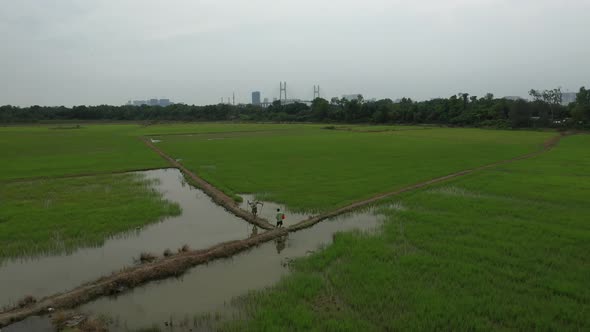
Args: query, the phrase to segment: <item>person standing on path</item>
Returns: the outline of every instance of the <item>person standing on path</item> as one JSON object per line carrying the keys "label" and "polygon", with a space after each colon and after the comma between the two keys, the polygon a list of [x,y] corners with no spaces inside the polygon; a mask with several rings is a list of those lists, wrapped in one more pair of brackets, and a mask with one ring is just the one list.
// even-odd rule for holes
{"label": "person standing on path", "polygon": [[285,215],[280,210],[280,208],[277,208],[276,221],[277,224],[276,227],[282,227],[283,225],[283,220],[285,219]]}
{"label": "person standing on path", "polygon": [[251,202],[248,200],[248,205],[250,206],[251,210],[252,213],[254,217],[257,217],[258,211],[258,205],[264,206],[262,205],[264,204],[259,201],[255,201]]}

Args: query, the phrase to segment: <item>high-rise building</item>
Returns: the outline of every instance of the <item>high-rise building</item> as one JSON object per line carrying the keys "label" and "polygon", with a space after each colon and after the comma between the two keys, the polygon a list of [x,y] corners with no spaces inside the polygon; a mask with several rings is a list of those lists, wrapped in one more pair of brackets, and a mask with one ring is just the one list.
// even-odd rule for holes
{"label": "high-rise building", "polygon": [[172,104],[169,99],[160,99],[159,101],[159,105],[163,107],[164,107],[168,106]]}
{"label": "high-rise building", "polygon": [[260,105],[261,103],[261,93],[259,91],[256,91],[252,92],[252,104],[255,105]]}

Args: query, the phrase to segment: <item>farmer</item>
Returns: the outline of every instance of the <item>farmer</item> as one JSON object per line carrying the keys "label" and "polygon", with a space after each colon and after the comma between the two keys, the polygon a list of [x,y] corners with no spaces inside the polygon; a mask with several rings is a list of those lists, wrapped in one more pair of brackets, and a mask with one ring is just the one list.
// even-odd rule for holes
{"label": "farmer", "polygon": [[259,202],[261,201],[256,201],[250,202],[248,199],[248,205],[250,206],[252,214],[256,217],[258,212],[258,207],[256,206],[260,205],[263,206],[263,203]]}
{"label": "farmer", "polygon": [[276,217],[277,227],[282,227],[283,225],[283,221],[285,218],[285,214],[280,211],[280,208],[277,208],[277,212]]}

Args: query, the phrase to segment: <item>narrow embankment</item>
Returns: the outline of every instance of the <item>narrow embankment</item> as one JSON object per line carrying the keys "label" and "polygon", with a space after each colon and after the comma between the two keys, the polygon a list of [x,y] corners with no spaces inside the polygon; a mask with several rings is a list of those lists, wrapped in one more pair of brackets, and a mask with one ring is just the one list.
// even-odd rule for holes
{"label": "narrow embankment", "polygon": [[[67,309],[83,304],[102,296],[117,294],[146,283],[155,280],[179,276],[192,267],[221,258],[227,258],[258,245],[317,224],[321,221],[371,205],[383,199],[469,174],[478,171],[504,164],[534,157],[548,151],[556,145],[564,134],[546,141],[542,150],[514,158],[459,172],[422,182],[394,191],[377,195],[373,197],[303,221],[289,227],[276,229],[267,223],[263,225],[273,229],[244,240],[239,240],[222,243],[207,249],[185,252],[172,257],[164,258],[152,263],[125,269],[108,277],[102,278],[64,293],[46,297],[38,302],[22,308],[16,308],[8,311],[0,312],[0,328],[34,315],[48,313],[48,308],[59,309]],[[192,174],[181,165],[148,142],[146,144],[188,175]],[[222,192],[193,174],[195,182],[198,179],[214,193]],[[248,215],[247,211],[239,210]],[[222,193],[224,197],[230,198]]]}
{"label": "narrow embankment", "polygon": [[248,249],[276,238],[288,234],[288,229],[281,228],[265,232],[247,239],[227,242],[219,244],[204,250],[197,250],[180,253],[174,256],[162,259],[155,262],[125,269],[108,277],[104,277],[65,293],[50,296],[28,306],[0,313],[0,328],[34,315],[44,314],[54,310],[72,308],[102,296],[115,295],[151,281],[173,277],[178,277],[192,267],[209,262],[216,259],[229,257]]}
{"label": "narrow embankment", "polygon": [[553,148],[563,136],[570,135],[563,132],[560,136],[555,136],[544,142],[543,149],[517,157],[470,169],[458,172],[405,187],[395,191],[379,194],[365,200],[359,201],[343,207],[311,218],[300,222],[288,228],[291,231],[296,231],[311,227],[321,221],[327,219],[365,207],[375,203],[378,201],[410,191],[416,190],[427,186],[470,174],[479,171],[491,168],[497,166],[537,156],[546,152]]}
{"label": "narrow embankment", "polygon": [[223,207],[230,212],[238,217],[243,219],[254,225],[267,230],[274,229],[274,226],[270,224],[267,220],[255,216],[239,207],[234,200],[223,192],[212,185],[189,170],[180,163],[155,146],[150,140],[144,138],[143,140],[145,144],[159,155],[170,163],[173,167],[177,168],[197,186],[213,199],[215,203]]}

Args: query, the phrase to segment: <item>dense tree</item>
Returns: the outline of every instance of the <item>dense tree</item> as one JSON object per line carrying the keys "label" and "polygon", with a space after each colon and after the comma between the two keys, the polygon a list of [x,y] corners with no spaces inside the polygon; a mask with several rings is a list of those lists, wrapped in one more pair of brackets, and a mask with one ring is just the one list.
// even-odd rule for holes
{"label": "dense tree", "polygon": [[581,88],[576,101],[567,108],[559,104],[561,96],[560,89],[555,89],[542,92],[531,90],[534,101],[498,99],[491,94],[486,94],[482,99],[462,93],[446,98],[440,98],[419,102],[404,98],[395,102],[390,99],[367,101],[360,97],[356,99],[333,98],[329,101],[318,97],[308,105],[304,103],[290,103],[286,105],[277,100],[265,108],[255,105],[232,105],[224,104],[201,106],[176,104],[165,107],[143,105],[139,107],[101,105],[97,106],[53,107],[34,106],[22,108],[8,105],[0,107],[0,123],[26,123],[44,121],[87,121],[91,120],[118,121],[122,120],[151,122],[162,121],[288,121],[311,122],[352,123],[376,123],[381,124],[396,123],[417,124],[422,123],[461,126],[498,127],[502,128],[519,127],[548,127],[556,125],[552,120],[565,120],[571,112],[574,121],[568,121],[570,125],[590,125],[590,90]]}
{"label": "dense tree", "polygon": [[552,122],[555,120],[555,111],[558,110],[561,105],[562,101],[562,95],[561,88],[556,88],[549,90],[539,91],[532,89],[530,90],[529,94],[536,102],[540,103],[544,103],[549,106],[550,116],[549,120]]}
{"label": "dense tree", "polygon": [[573,107],[572,111],[572,115],[573,119],[577,125],[586,125],[590,124],[590,90],[585,89],[585,87],[581,87],[576,97],[576,100]]}
{"label": "dense tree", "polygon": [[516,100],[510,107],[509,115],[512,126],[517,127],[526,127],[530,126],[531,122],[531,109],[530,104],[523,100]]}

